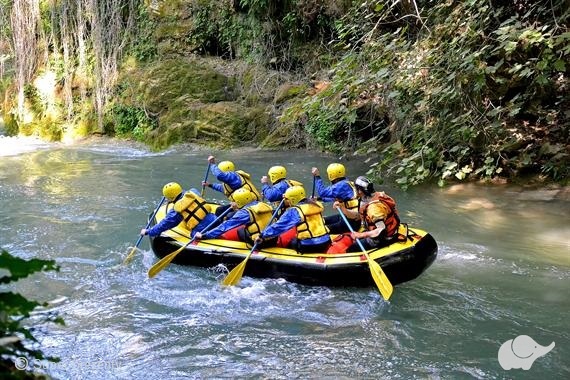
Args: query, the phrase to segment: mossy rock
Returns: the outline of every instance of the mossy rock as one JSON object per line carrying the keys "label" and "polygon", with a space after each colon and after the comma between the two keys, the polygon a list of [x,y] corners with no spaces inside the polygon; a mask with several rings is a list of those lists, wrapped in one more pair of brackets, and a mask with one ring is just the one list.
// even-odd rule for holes
{"label": "mossy rock", "polygon": [[160,120],[160,127],[149,134],[154,149],[162,149],[172,144],[192,142],[209,142],[216,146],[224,148],[239,145],[255,144],[267,136],[270,119],[269,113],[262,107],[246,107],[234,102],[221,102],[212,104],[200,104],[196,103],[165,114]]}
{"label": "mossy rock", "polygon": [[286,83],[278,87],[275,93],[274,100],[274,104],[279,104],[284,102],[290,99],[300,96],[305,95],[308,89],[308,85],[301,83]]}
{"label": "mossy rock", "polygon": [[146,109],[155,114],[161,114],[172,108],[190,101],[197,101],[205,103],[213,103],[233,100],[236,94],[234,80],[195,60],[175,59],[170,59],[159,62],[152,66],[130,72],[124,79],[123,87],[127,90],[122,93],[125,102],[129,102],[133,98],[138,98],[144,105]]}
{"label": "mossy rock", "polygon": [[176,40],[183,39],[192,31],[194,27],[194,23],[189,20],[175,20],[170,22],[164,22],[160,23],[158,27],[155,31],[155,38],[159,41],[170,39],[174,39]]}
{"label": "mossy rock", "polygon": [[278,127],[269,132],[259,146],[263,148],[281,148],[285,147],[292,148],[303,148],[307,147],[307,137],[305,132],[300,127],[293,124],[279,124]]}

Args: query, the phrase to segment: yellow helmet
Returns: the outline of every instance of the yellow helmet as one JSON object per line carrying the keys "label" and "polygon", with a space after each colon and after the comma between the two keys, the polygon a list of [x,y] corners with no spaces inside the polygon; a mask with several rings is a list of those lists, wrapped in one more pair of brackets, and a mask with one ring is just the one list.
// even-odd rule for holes
{"label": "yellow helmet", "polygon": [[165,198],[166,198],[170,201],[172,201],[178,197],[182,192],[183,190],[181,186],[178,183],[174,182],[170,182],[165,185],[164,184],[163,191],[162,191]]}
{"label": "yellow helmet", "polygon": [[233,162],[229,161],[223,161],[218,164],[218,167],[222,172],[226,172],[235,171],[235,167]]}
{"label": "yellow helmet", "polygon": [[236,202],[239,208],[242,208],[246,205],[255,200],[257,200],[257,198],[255,194],[249,190],[245,188],[240,188],[234,192],[232,196],[234,201]]}
{"label": "yellow helmet", "polygon": [[293,206],[297,204],[302,200],[306,198],[306,194],[304,188],[301,186],[292,186],[287,189],[284,194],[284,198],[290,201],[292,206]]}
{"label": "yellow helmet", "polygon": [[339,178],[345,177],[346,170],[345,169],[344,165],[343,165],[339,163],[331,163],[327,168],[327,172],[329,180],[332,181]]}
{"label": "yellow helmet", "polygon": [[270,178],[270,179],[273,184],[279,180],[285,178],[287,174],[286,168],[282,166],[274,166],[269,169],[268,174]]}

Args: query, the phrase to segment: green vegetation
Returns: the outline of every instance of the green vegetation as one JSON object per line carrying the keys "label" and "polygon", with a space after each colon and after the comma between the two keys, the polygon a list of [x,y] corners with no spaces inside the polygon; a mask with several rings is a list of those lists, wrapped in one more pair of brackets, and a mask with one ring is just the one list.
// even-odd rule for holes
{"label": "green vegetation", "polygon": [[567,29],[568,10],[562,7],[564,2],[537,4],[516,1],[502,5],[475,0],[459,2],[440,2],[422,10],[417,18],[412,17],[405,22],[399,18],[401,14],[379,2],[369,2],[344,18],[339,29],[339,43],[348,51],[331,71],[330,87],[316,96],[303,101],[301,106],[310,119],[304,128],[321,142],[334,149],[335,135],[349,136],[363,153],[379,153],[373,172],[386,172],[404,187],[422,182],[429,178],[439,178],[442,185],[447,178],[462,179],[468,177],[491,178],[498,175],[515,176],[538,171],[556,180],[568,177],[568,83],[566,63],[570,55],[570,34]]}
{"label": "green vegetation", "polygon": [[[438,181],[441,186],[450,180],[512,178],[533,174],[549,180],[565,181],[570,175],[568,63],[570,56],[569,15],[565,0],[531,1],[474,0],[452,1],[415,0],[313,0],[309,1],[241,0],[112,1],[111,7],[97,1],[97,10],[88,20],[78,7],[90,5],[84,0],[77,2],[52,2],[41,5],[42,28],[34,43],[45,55],[37,53],[36,71],[25,83],[25,102],[18,101],[18,87],[3,82],[5,130],[60,140],[72,130],[76,136],[97,132],[144,141],[157,150],[182,141],[229,147],[245,144],[267,147],[296,146],[348,154],[356,152],[371,166],[370,175],[393,178],[404,188],[426,181]],[[29,85],[49,69],[56,73],[56,100],[51,102]],[[14,27],[1,29],[0,43],[9,41]],[[28,60],[7,62],[16,68],[30,66]],[[70,22],[52,26],[54,14]],[[27,121],[17,107],[24,107],[34,121]],[[3,10],[15,2],[3,1]],[[67,38],[81,32],[79,40]],[[3,11],[0,18],[6,20],[9,12]]]}
{"label": "green vegetation", "polygon": [[[46,323],[64,324],[63,319],[53,313],[44,312],[39,315],[34,315],[32,324],[31,313],[41,307],[46,307],[48,303],[41,303],[28,299],[20,294],[9,291],[1,291],[0,296],[0,373],[3,379],[26,379],[41,378],[28,371],[34,361],[47,361],[58,362],[56,357],[46,357],[38,346],[38,342],[33,334],[35,329]],[[0,252],[0,269],[2,273],[0,284],[9,284],[22,279],[36,272],[44,271],[59,270],[54,261],[49,261],[36,259],[26,260],[14,257],[4,250]],[[16,363],[19,358],[24,358],[30,365],[26,371],[15,367],[25,363],[21,359]],[[26,327],[27,323],[36,327]]]}

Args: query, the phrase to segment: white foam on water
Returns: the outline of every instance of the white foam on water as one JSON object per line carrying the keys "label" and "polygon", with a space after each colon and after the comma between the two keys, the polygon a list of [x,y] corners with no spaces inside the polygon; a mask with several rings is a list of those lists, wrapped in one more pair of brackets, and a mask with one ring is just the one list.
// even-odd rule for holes
{"label": "white foam on water", "polygon": [[0,157],[14,156],[22,154],[55,147],[60,145],[56,143],[50,143],[43,141],[38,138],[34,137],[20,137],[18,136],[14,137],[0,136]]}

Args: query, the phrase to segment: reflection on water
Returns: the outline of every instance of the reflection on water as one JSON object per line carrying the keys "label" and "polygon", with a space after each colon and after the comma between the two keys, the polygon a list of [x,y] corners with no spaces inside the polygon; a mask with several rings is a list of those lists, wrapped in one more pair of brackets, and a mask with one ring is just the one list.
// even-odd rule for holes
{"label": "reflection on water", "polygon": [[[55,378],[216,378],[223,377],[296,378],[314,377],[367,378],[537,378],[567,378],[570,332],[566,318],[570,305],[567,295],[570,276],[568,201],[559,189],[527,191],[513,186],[462,185],[441,189],[426,185],[404,193],[389,184],[378,187],[396,198],[403,221],[431,232],[439,243],[439,256],[433,266],[417,280],[396,287],[391,303],[384,302],[376,289],[307,287],[280,280],[243,278],[239,287],[223,288],[218,284],[224,272],[171,265],[150,281],[145,274],[156,261],[145,240],[130,266],[120,265],[159,198],[163,183],[175,180],[187,187],[200,187],[209,153],[185,146],[157,154],[120,142],[97,141],[73,146],[50,145],[3,156],[0,160],[0,246],[24,258],[38,257],[58,260],[62,271],[38,274],[15,285],[16,290],[41,301],[58,300],[50,309],[64,317],[67,326],[49,326],[39,336],[46,353],[61,357],[61,364],[47,369]],[[218,160],[231,159],[257,181],[272,164],[286,164],[290,177],[311,186],[311,166],[324,170],[334,158],[303,152],[265,152],[261,151],[217,152]],[[540,343],[557,342],[554,351],[536,361],[530,372],[504,372],[496,359],[501,343],[522,334],[530,335]],[[356,176],[366,170],[358,161],[346,162],[348,174]],[[208,189],[207,198],[222,200],[221,195]]]}

